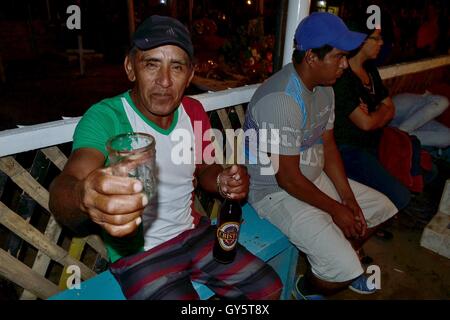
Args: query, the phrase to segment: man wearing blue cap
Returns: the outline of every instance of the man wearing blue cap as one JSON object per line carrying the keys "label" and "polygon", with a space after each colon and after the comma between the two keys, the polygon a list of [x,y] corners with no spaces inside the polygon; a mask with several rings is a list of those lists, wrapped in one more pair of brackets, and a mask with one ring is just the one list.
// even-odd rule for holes
{"label": "man wearing blue cap", "polygon": [[334,111],[334,94],[331,86],[348,66],[346,58],[347,51],[357,48],[366,39],[364,34],[349,31],[340,18],[328,13],[313,13],[300,22],[295,34],[293,61],[271,77],[257,89],[249,104],[244,127],[248,130],[254,129],[255,137],[247,131],[246,152],[249,162],[250,186],[249,201],[261,216],[276,225],[307,256],[310,267],[305,275],[298,278],[293,294],[300,299],[317,299],[347,287],[362,294],[374,293],[376,289],[367,279],[355,249],[372,233],[373,228],[393,216],[397,211],[394,205],[382,194],[361,184],[347,179],[333,135]]}
{"label": "man wearing blue cap", "polygon": [[[118,281],[127,299],[199,299],[190,280],[205,284],[218,295],[230,299],[277,299],[281,293],[282,283],[274,270],[239,244],[235,260],[226,265],[213,260],[212,252],[216,231],[207,218],[197,213],[193,206],[194,186],[198,185],[207,191],[217,193],[225,197],[237,200],[245,198],[248,191],[248,176],[244,167],[237,164],[224,170],[220,164],[207,164],[202,155],[209,142],[203,140],[211,126],[208,117],[199,101],[182,96],[193,76],[193,48],[188,30],[177,20],[169,17],[151,16],[140,25],[132,39],[132,47],[124,62],[125,71],[133,86],[131,90],[100,102],[91,107],[80,121],[74,133],[73,152],[63,171],[52,184],[50,192],[50,207],[57,220],[75,229],[86,222],[93,222],[101,226],[111,265],[110,270]],[[156,142],[156,168],[157,191],[154,199],[149,199],[142,192],[143,186],[137,179],[112,175],[111,168],[104,168],[108,161],[106,143],[110,137],[127,132],[142,132],[152,135]],[[171,157],[180,143],[180,135],[187,133],[190,140],[185,142],[191,145],[189,157],[190,161],[179,163]],[[201,129],[200,135],[194,131],[194,126]]]}

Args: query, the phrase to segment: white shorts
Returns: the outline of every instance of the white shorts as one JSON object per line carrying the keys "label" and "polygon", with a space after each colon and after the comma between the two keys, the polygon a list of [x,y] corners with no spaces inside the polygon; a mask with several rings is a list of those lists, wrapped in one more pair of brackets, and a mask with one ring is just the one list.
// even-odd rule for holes
{"label": "white shorts", "polygon": [[[333,221],[329,214],[291,196],[285,190],[268,195],[252,205],[261,217],[268,220],[288,236],[291,242],[307,255],[313,274],[322,280],[329,282],[345,282],[356,278],[364,272],[358,257],[355,251],[341,230]],[[392,217],[398,210],[386,196],[377,191],[350,179],[349,183],[358,203],[362,210],[369,228],[376,226]],[[324,172],[313,182],[320,190],[335,200],[340,201],[340,198],[333,184]]]}

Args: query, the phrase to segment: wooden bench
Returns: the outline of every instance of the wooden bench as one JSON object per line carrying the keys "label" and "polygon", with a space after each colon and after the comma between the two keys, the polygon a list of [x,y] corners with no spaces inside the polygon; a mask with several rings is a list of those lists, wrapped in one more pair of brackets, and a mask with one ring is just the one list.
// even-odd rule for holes
{"label": "wooden bench", "polygon": [[[260,219],[254,209],[249,204],[243,205],[243,222],[240,233],[239,242],[243,245],[251,252],[263,260],[269,263],[276,271],[282,280],[284,285],[281,297],[281,299],[290,299],[296,271],[298,251],[278,229],[266,220]],[[118,283],[109,271],[106,271],[93,278],[83,282],[80,285],[80,289],[69,289],[52,296],[49,300],[123,300],[125,298]],[[215,295],[207,286],[194,282],[193,284],[201,299],[207,299]]]}

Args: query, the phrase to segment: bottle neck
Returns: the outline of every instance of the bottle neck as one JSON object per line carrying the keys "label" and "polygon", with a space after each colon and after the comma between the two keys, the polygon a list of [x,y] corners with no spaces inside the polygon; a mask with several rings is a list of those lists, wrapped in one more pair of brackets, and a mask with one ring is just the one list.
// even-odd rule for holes
{"label": "bottle neck", "polygon": [[236,204],[240,206],[241,202],[241,200],[238,200],[226,198],[225,199],[223,203],[224,205],[231,204]]}

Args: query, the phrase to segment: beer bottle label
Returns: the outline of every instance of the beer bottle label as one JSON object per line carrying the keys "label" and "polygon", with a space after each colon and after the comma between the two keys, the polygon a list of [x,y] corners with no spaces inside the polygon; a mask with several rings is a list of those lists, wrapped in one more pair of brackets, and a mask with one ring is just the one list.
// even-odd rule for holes
{"label": "beer bottle label", "polygon": [[217,232],[217,238],[220,245],[223,250],[228,251],[232,250],[235,246],[237,242],[239,230],[239,224],[235,222],[226,222],[218,227]]}

